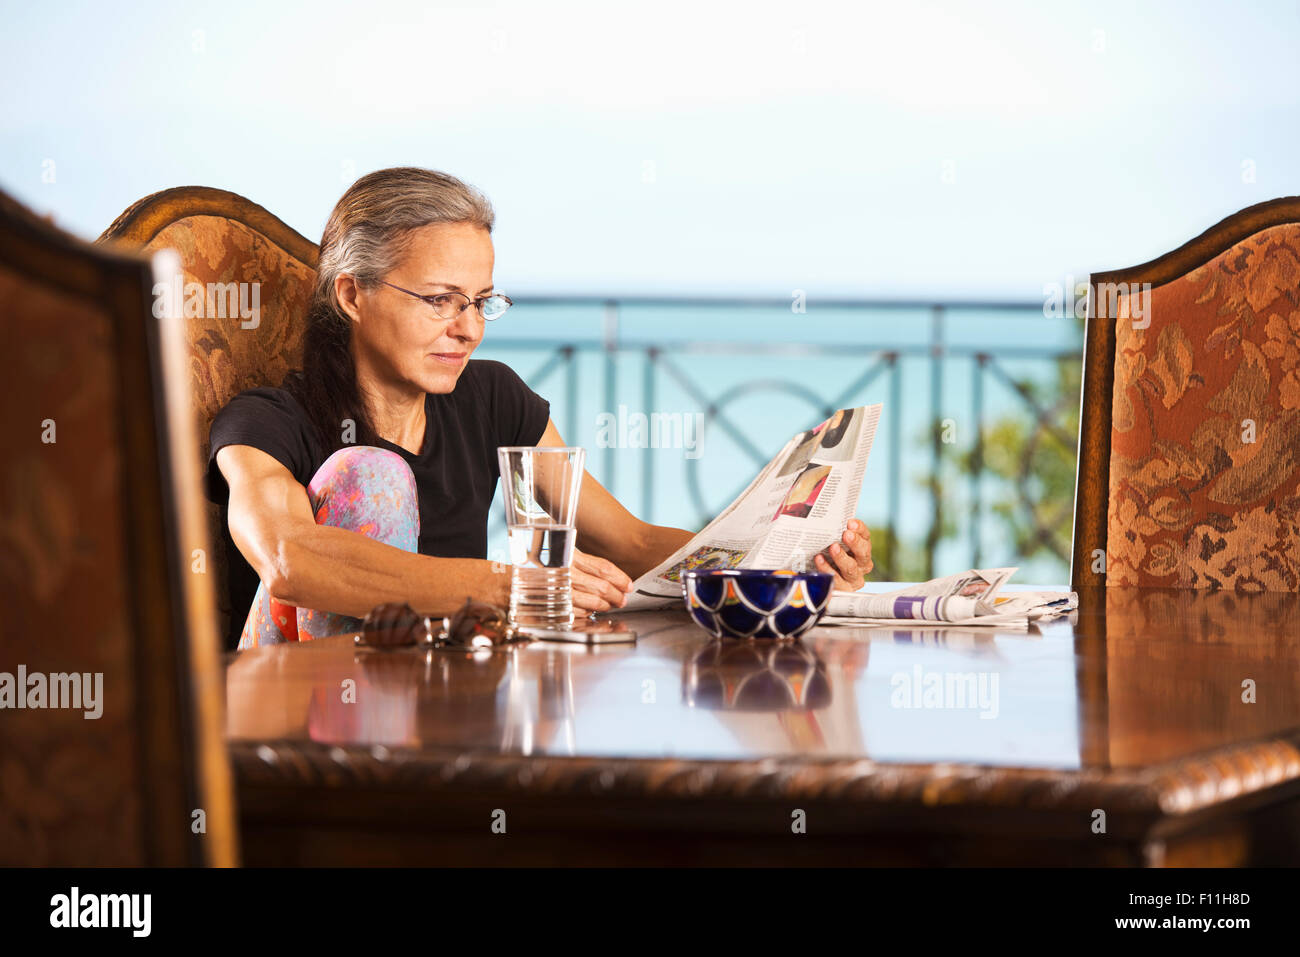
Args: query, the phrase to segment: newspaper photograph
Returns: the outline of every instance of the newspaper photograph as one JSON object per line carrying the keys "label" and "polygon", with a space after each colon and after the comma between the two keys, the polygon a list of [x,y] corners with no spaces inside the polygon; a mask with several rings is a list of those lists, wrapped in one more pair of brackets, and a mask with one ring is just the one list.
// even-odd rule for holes
{"label": "newspaper photograph", "polygon": [[863,479],[882,408],[880,404],[839,410],[818,426],[794,436],[726,509],[663,563],[637,579],[624,607],[614,611],[631,611],[680,605],[682,573],[691,569],[750,568],[809,570],[814,556],[837,542],[857,508]]}

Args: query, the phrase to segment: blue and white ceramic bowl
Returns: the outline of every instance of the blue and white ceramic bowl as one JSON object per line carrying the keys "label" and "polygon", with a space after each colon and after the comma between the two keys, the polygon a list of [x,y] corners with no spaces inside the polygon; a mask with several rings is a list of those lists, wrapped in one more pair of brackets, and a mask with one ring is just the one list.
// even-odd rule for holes
{"label": "blue and white ceramic bowl", "polygon": [[833,577],[830,573],[751,569],[688,570],[682,577],[684,599],[688,610],[697,623],[716,637],[782,640],[797,638],[816,624],[825,612],[831,594]]}

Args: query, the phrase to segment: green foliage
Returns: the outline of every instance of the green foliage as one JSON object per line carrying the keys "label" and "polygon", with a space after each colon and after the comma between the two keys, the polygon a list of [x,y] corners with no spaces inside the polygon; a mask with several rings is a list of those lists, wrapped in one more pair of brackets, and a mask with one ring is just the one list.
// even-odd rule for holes
{"label": "green foliage", "polygon": [[[1021,563],[1033,559],[1046,566],[1056,566],[1062,579],[1068,574],[1072,531],[1082,365],[1080,354],[1056,358],[1050,376],[1011,378],[1002,364],[981,370],[987,384],[1009,385],[1021,397],[1018,410],[984,423],[982,447],[953,445],[940,441],[942,425],[937,422],[916,437],[918,452],[923,448],[928,459],[936,443],[940,456],[936,475],[928,469],[912,476],[912,483],[938,505],[933,524],[923,541],[894,544],[895,565],[890,576],[888,529],[880,529],[881,544],[875,547],[876,577],[921,581],[952,570],[934,568],[934,554],[942,542],[960,539],[969,527],[963,509],[973,507],[958,491],[979,476],[983,510],[1002,526],[1012,546],[1012,554],[998,557],[998,562]],[[988,362],[999,362],[995,353]]]}
{"label": "green foliage", "polygon": [[873,572],[867,577],[872,580],[913,582],[927,580],[928,556],[923,544],[896,540],[891,526],[878,526],[871,529]]}
{"label": "green foliage", "polygon": [[1015,546],[1017,561],[1043,557],[1058,562],[1063,575],[1068,572],[1072,530],[1082,365],[1079,356],[1058,358],[1052,379],[1046,383],[1027,378],[1015,379],[1016,389],[1026,401],[1023,414],[1000,417],[985,426],[981,463],[974,447],[952,454],[958,469],[965,477],[980,472],[986,477],[985,504],[1003,526]]}

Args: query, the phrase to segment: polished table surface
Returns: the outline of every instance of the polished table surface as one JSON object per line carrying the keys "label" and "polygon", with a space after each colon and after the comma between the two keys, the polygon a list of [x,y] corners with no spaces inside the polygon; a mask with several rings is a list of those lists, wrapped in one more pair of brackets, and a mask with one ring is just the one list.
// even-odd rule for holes
{"label": "polished table surface", "polygon": [[[794,644],[718,642],[676,610],[626,615],[637,643],[591,647],[538,642],[503,651],[357,650],[350,636],[233,654],[227,670],[228,736],[245,812],[246,851],[255,837],[267,861],[475,862],[472,820],[514,800],[526,828],[548,835],[520,859],[543,863],[560,848],[590,847],[573,859],[606,863],[621,840],[633,858],[683,862],[731,862],[750,839],[781,860],[793,807],[808,815],[808,833],[834,840],[800,844],[795,860],[813,845],[837,861],[927,862],[1270,863],[1290,852],[1300,774],[1300,596],[1278,593],[1246,595],[1113,588],[1084,590],[1077,613],[1021,632],[962,628],[820,626]],[[602,807],[616,807],[619,819],[590,826]],[[439,824],[419,812],[434,805],[446,810]]]}

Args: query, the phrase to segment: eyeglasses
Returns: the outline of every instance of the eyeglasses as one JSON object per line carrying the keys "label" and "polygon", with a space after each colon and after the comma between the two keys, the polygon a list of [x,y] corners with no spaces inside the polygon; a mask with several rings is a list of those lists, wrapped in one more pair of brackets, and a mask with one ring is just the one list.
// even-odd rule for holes
{"label": "eyeglasses", "polygon": [[434,619],[420,615],[408,603],[387,603],[374,607],[364,620],[361,633],[353,640],[358,647],[387,648],[415,645],[428,647],[462,649],[471,651],[488,650],[493,647],[528,640],[520,635],[505,611],[495,605],[467,598],[466,602],[453,616],[441,619],[441,630],[434,632]]}
{"label": "eyeglasses", "polygon": [[395,285],[383,280],[376,280],[382,284],[430,304],[441,319],[448,320],[456,318],[470,305],[474,305],[482,317],[489,322],[502,316],[513,303],[509,297],[499,293],[473,299],[461,293],[452,292],[426,295],[422,295]]}

